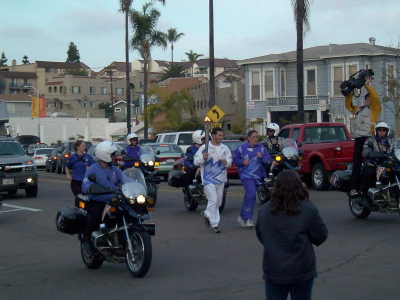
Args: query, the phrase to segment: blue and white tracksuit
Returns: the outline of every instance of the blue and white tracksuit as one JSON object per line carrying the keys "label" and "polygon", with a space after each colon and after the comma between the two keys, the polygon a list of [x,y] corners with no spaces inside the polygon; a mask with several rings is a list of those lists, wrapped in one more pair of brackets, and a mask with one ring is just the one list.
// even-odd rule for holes
{"label": "blue and white tracksuit", "polygon": [[[266,171],[264,166],[272,162],[271,158],[266,148],[262,144],[258,143],[254,146],[251,146],[248,142],[240,145],[238,147],[233,153],[233,162],[238,168],[239,174],[242,184],[245,189],[245,195],[240,216],[245,222],[248,220],[253,220],[254,205],[256,200],[256,191],[261,183],[261,179],[266,177]],[[243,165],[243,161],[247,159],[249,160],[249,165]],[[258,157],[258,153],[262,154],[261,158]]]}
{"label": "blue and white tracksuit", "polygon": [[[222,144],[214,145],[210,141],[208,148],[209,155],[207,161],[203,157],[203,153],[205,153],[205,145],[202,145],[196,153],[194,159],[194,164],[200,166],[202,182],[208,201],[207,208],[204,212],[204,214],[209,220],[212,227],[218,227],[219,221],[220,221],[219,208],[222,202],[224,187],[226,181],[227,183],[227,172],[226,168],[231,166],[232,160],[232,156],[231,152],[227,146]],[[225,159],[227,163],[225,166],[220,159]]]}

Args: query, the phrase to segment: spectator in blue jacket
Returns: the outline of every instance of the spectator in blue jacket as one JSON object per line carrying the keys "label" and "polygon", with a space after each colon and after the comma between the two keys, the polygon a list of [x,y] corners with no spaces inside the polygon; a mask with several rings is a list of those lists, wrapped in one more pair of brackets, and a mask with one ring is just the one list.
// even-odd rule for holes
{"label": "spectator in blue jacket", "polygon": [[[104,208],[107,203],[113,196],[113,192],[117,190],[119,184],[129,181],[131,181],[119,168],[112,164],[115,159],[115,153],[117,150],[117,146],[110,142],[102,142],[95,148],[95,154],[99,161],[91,166],[86,172],[83,182],[82,189],[84,193],[88,194],[89,199],[87,209],[89,215],[87,227],[85,233],[84,247],[87,253],[92,254],[93,252],[93,246],[91,242],[91,235],[93,231],[97,229],[101,222],[102,215]],[[95,183],[88,180],[88,176],[92,174],[96,175],[96,183],[103,187],[109,188],[110,194],[92,195],[90,192],[90,187]]]}
{"label": "spectator in blue jacket", "polygon": [[[82,195],[82,184],[84,176],[86,171],[90,166],[94,164],[94,161],[92,156],[86,153],[86,143],[82,140],[78,140],[74,143],[73,148],[76,154],[71,155],[68,159],[66,163],[65,169],[68,180],[71,180],[71,189],[75,197],[76,195]],[[70,170],[74,171],[73,172],[71,177]]]}
{"label": "spectator in blue jacket", "polygon": [[[138,144],[138,138],[137,134],[133,133],[129,134],[126,139],[130,144],[131,145],[126,146],[124,150],[126,151],[125,155],[129,157],[133,158],[138,161],[140,160],[140,147]],[[128,161],[124,161],[124,169],[133,167],[135,161],[134,160],[130,160]]]}
{"label": "spectator in blue jacket", "polygon": [[266,177],[265,165],[268,165],[272,161],[267,149],[263,145],[258,142],[258,132],[255,130],[250,130],[247,135],[248,142],[241,144],[233,153],[233,163],[238,166],[239,175],[243,186],[245,190],[245,194],[240,215],[237,220],[241,226],[250,228],[254,227],[253,220],[253,215],[256,198],[256,192],[261,182],[262,178]]}

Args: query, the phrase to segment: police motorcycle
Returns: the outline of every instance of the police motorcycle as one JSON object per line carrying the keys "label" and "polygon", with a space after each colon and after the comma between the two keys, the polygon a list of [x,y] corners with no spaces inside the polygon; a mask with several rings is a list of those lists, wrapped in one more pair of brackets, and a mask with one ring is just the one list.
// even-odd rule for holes
{"label": "police motorcycle", "polygon": [[281,171],[288,170],[300,170],[300,163],[298,162],[302,160],[301,154],[303,154],[303,151],[298,149],[298,147],[294,139],[290,138],[287,138],[283,141],[282,150],[280,153],[278,148],[268,152],[273,160],[270,168],[268,177],[266,177],[260,185],[257,191],[257,195],[260,202],[263,204],[270,200],[270,194],[273,187],[275,183],[276,178]]}
{"label": "police motorcycle", "polygon": [[364,196],[368,197],[372,204],[368,207],[363,204],[362,199],[362,195],[350,196],[350,186],[351,165],[349,165],[345,171],[335,171],[332,175],[330,181],[333,187],[341,191],[347,192],[349,199],[349,204],[350,210],[354,217],[360,219],[364,219],[368,217],[372,211],[387,213],[400,213],[400,139],[397,139],[394,143],[389,153],[390,154],[371,152],[372,157],[377,161],[376,176],[376,182],[375,187],[368,188],[368,194]]}
{"label": "police motorcycle", "polygon": [[78,234],[78,238],[81,243],[81,254],[83,261],[87,268],[92,269],[99,269],[105,260],[111,263],[125,263],[131,275],[139,278],[146,275],[150,267],[152,259],[152,251],[151,236],[155,235],[155,223],[142,223],[146,220],[150,219],[152,209],[147,207],[152,205],[152,198],[147,196],[146,186],[144,177],[141,171],[135,168],[128,168],[123,173],[133,181],[120,184],[116,192],[110,192],[109,187],[105,188],[96,183],[96,174],[89,175],[89,180],[95,183],[90,188],[90,193],[94,195],[114,193],[114,195],[104,208],[102,218],[102,222],[97,230],[92,233],[91,240],[94,246],[94,253],[90,254],[85,250],[84,243],[84,235],[88,214],[86,209],[88,204],[87,196],[78,196],[75,200],[75,208],[64,207],[59,210],[56,217],[56,227],[61,232],[69,234]]}
{"label": "police motorcycle", "polygon": [[[200,169],[196,165],[195,178],[194,177],[193,182],[187,185],[186,178],[188,169],[183,164],[176,164],[173,170],[169,172],[168,179],[168,183],[169,185],[177,188],[181,188],[184,195],[184,202],[185,208],[189,211],[195,211],[199,205],[207,205],[208,201],[207,197],[204,190],[203,184],[202,186]],[[222,202],[219,208],[219,212],[222,213],[226,202],[227,189],[229,188],[229,182],[226,182],[224,188]]]}
{"label": "police motorcycle", "polygon": [[[153,203],[151,207],[155,205],[157,200],[158,190],[160,182],[160,177],[156,176],[157,172],[157,167],[160,165],[159,158],[155,156],[155,154],[152,148],[148,146],[141,146],[140,149],[139,160],[135,159],[135,158],[124,155],[123,160],[126,161],[134,161],[133,167],[140,169],[143,173],[145,179],[147,190],[148,196],[153,198]],[[126,153],[123,149],[123,154],[127,154]]]}

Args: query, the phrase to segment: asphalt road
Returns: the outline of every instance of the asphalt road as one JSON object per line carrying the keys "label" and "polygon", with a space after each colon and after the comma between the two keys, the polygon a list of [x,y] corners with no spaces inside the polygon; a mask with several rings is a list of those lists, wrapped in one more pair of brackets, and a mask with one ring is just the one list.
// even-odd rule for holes
{"label": "asphalt road", "polygon": [[[133,278],[128,272],[125,265],[105,263],[99,270],[88,270],[81,260],[77,237],[60,233],[56,230],[54,221],[58,208],[65,206],[73,206],[73,198],[65,175],[50,174],[40,170],[38,198],[26,198],[22,190],[16,195],[5,195],[4,206],[0,213],[0,300],[37,299],[150,299],[161,300],[165,299],[222,300],[265,299],[261,268],[262,248],[253,230],[240,227],[236,220],[240,210],[244,189],[238,184],[234,184],[229,188],[227,204],[221,218],[221,234],[213,234],[205,227],[199,214],[201,207],[195,212],[189,212],[185,209],[181,190],[170,187],[163,181],[160,187],[159,196],[151,222],[156,223],[156,235],[152,237],[153,249],[153,261],[149,273],[142,279]],[[350,213],[345,194],[336,191],[318,192],[310,190],[311,200],[318,208],[329,229],[328,241],[316,248],[319,276],[315,281],[313,299],[361,299],[365,300],[382,299],[400,299],[399,280],[400,218],[398,214],[372,213],[367,220],[357,220]],[[257,202],[256,211],[262,206]]]}

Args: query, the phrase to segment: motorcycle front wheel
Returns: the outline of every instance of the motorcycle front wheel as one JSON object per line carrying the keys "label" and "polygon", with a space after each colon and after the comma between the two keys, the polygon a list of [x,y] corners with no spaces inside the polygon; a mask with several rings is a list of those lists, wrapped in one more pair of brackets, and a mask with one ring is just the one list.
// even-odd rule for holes
{"label": "motorcycle front wheel", "polygon": [[370,209],[364,206],[360,203],[354,201],[354,197],[349,197],[349,205],[352,215],[358,219],[364,219],[368,217],[370,215],[371,211]]}
{"label": "motorcycle front wheel", "polygon": [[99,258],[97,254],[90,254],[85,251],[83,240],[81,243],[81,255],[84,263],[87,268],[92,269],[97,269],[101,267],[104,261],[103,259]]}
{"label": "motorcycle front wheel", "polygon": [[192,198],[188,189],[187,187],[184,192],[184,202],[185,208],[189,211],[195,211],[197,209],[198,205],[198,203]]}
{"label": "motorcycle front wheel", "polygon": [[149,270],[151,264],[152,258],[152,247],[150,235],[147,231],[130,231],[130,238],[132,246],[132,254],[127,247],[126,252],[126,263],[128,270],[133,277],[141,278],[146,275]]}
{"label": "motorcycle front wheel", "polygon": [[264,185],[266,184],[261,184],[257,190],[257,194],[259,201],[263,204],[269,201],[270,199],[270,190]]}

